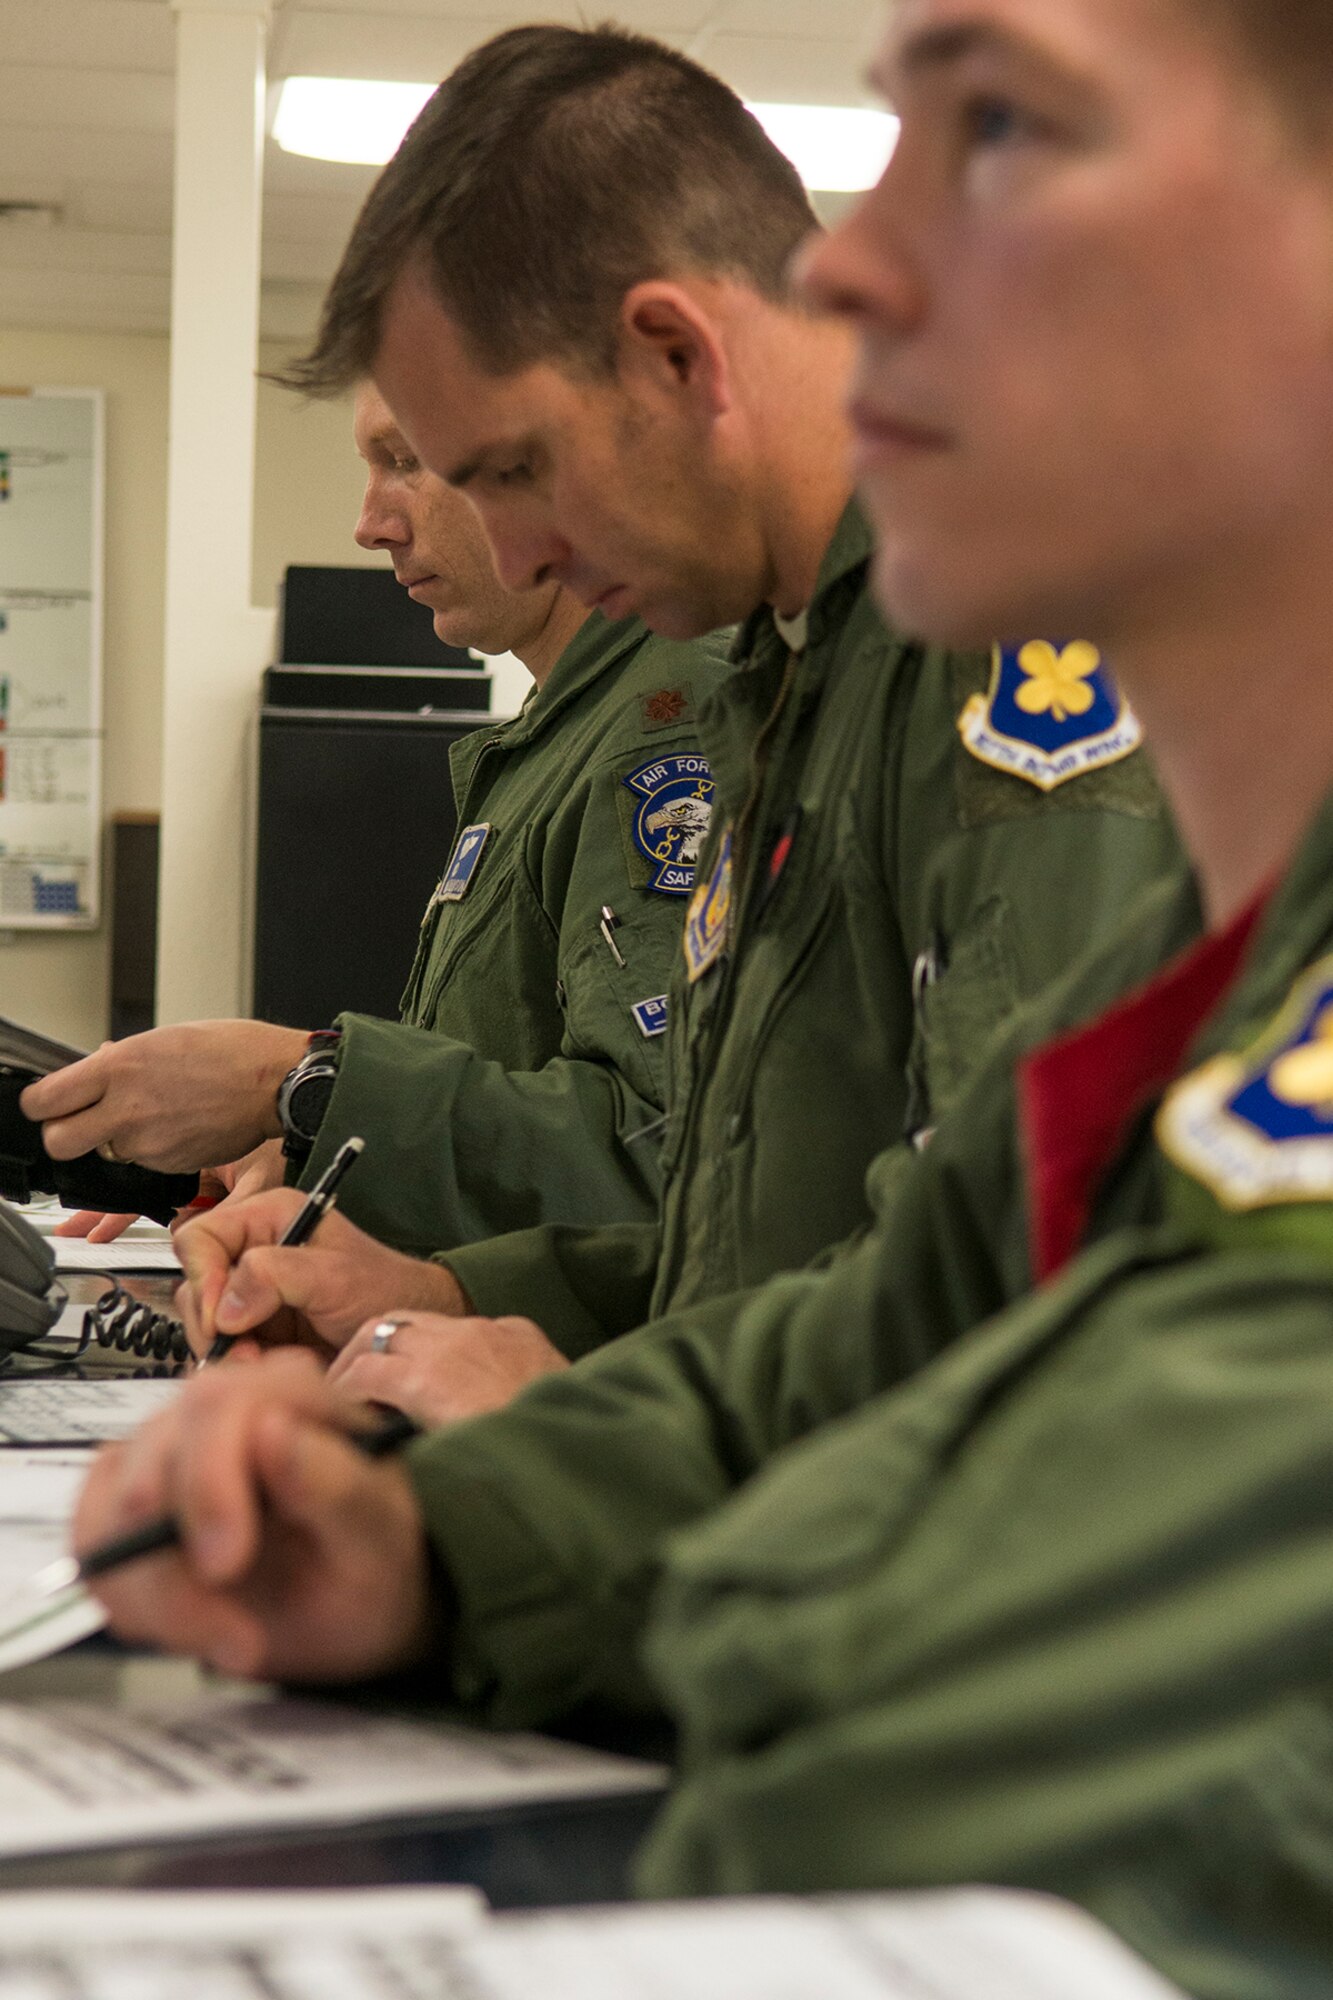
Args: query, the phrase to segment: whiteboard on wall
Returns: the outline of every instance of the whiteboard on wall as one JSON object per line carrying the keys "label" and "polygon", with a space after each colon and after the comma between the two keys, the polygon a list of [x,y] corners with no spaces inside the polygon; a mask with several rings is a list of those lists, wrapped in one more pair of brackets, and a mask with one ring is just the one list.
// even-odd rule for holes
{"label": "whiteboard on wall", "polygon": [[89,928],[98,922],[100,899],[104,405],[101,390],[0,389],[0,930]]}

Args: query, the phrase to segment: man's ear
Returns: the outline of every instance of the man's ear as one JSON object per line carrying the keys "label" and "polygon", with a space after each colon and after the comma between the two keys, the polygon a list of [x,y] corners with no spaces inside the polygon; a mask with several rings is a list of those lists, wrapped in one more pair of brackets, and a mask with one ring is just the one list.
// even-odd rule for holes
{"label": "man's ear", "polygon": [[622,302],[618,331],[618,359],[621,375],[654,383],[659,390],[675,394],[683,392],[698,400],[711,419],[723,415],[732,405],[733,389],[729,359],[717,324],[687,286],[653,279],[630,288]]}

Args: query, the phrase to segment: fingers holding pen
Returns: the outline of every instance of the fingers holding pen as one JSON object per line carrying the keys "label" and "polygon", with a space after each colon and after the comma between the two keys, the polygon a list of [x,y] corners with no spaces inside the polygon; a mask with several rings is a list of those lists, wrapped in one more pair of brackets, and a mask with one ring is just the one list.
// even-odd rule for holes
{"label": "fingers holding pen", "polygon": [[180,1547],[127,1562],[95,1579],[115,1630],[124,1637],[203,1658],[230,1674],[345,1679],[388,1670],[419,1655],[433,1630],[429,1570],[419,1509],[402,1467],[369,1459],[347,1436],[366,1422],[331,1390],[312,1356],[268,1354],[249,1368],[228,1368],[191,1380],[169,1413],[134,1439],[100,1455],[77,1511],[75,1547],[81,1551],[164,1513],[180,1524]]}

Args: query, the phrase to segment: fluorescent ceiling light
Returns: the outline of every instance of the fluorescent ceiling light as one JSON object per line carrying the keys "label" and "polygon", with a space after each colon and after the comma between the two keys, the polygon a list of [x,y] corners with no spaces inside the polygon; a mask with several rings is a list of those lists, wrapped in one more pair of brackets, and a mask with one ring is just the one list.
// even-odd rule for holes
{"label": "fluorescent ceiling light", "polygon": [[287,78],[282,85],[272,127],[273,137],[284,150],[316,158],[351,163],[381,165],[393,156],[405,132],[434,90],[435,85],[301,76]]}
{"label": "fluorescent ceiling light", "polygon": [[875,109],[816,105],[749,103],[748,107],[775,145],[790,159],[808,189],[829,192],[858,192],[873,186],[884,172],[898,135],[898,119]]}
{"label": "fluorescent ceiling light", "polygon": [[[282,83],[272,129],[275,140],[285,150],[328,160],[379,165],[391,158],[411,122],[432,93],[432,85],[297,76]],[[755,103],[748,106],[775,144],[791,159],[806,186],[817,191],[854,192],[873,186],[883,171],[897,137],[898,121],[887,113],[867,108]]]}

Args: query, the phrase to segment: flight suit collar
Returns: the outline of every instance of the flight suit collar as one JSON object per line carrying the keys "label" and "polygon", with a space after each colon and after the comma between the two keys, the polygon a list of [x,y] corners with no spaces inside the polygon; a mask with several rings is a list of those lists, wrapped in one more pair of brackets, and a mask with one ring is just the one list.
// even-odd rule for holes
{"label": "flight suit collar", "polygon": [[[856,499],[851,499],[845,508],[825,550],[808,610],[807,652],[815,655],[843,622],[849,590],[854,594],[864,586],[864,570],[874,547],[871,529]],[[761,606],[741,625],[730,656],[742,666],[774,648],[785,650],[768,605]]]}
{"label": "flight suit collar", "polygon": [[[751,785],[751,755],[756,736],[769,717],[788,669],[789,652],[775,625],[769,605],[760,606],[741,626],[729,656],[738,668],[709,698],[699,712],[699,738],[712,767],[722,818],[733,818],[740,812]],[[864,590],[872,541],[870,529],[855,500],[848,504],[826,549],[808,610],[807,643],[787,703],[791,727],[806,726],[821,696],[836,644],[854,602]]]}
{"label": "flight suit collar", "polygon": [[1333,949],[1333,789],[1329,790],[1293,860],[1270,895],[1249,951],[1247,973],[1209,1023],[1191,1052],[1191,1061],[1200,1061],[1219,1051],[1234,1048],[1276,1014],[1302,970]]}
{"label": "flight suit collar", "polygon": [[491,728],[483,726],[459,742],[452,764],[459,793],[483,749],[499,744],[506,749],[523,748],[540,737],[597,681],[624,663],[647,637],[647,629],[637,617],[611,623],[594,611],[558,658],[542,688],[533,688],[517,716]]}
{"label": "flight suit collar", "polygon": [[[1172,1077],[1245,1045],[1276,1015],[1303,969],[1333,950],[1333,792],[1329,793],[1291,864],[1271,892],[1263,892],[1224,930],[1200,938],[1141,987],[1113,1003],[1101,1016],[1031,1053],[1019,1069],[1019,1098],[1029,1178],[1033,1266],[1039,1278],[1048,1277],[1070,1257],[1083,1238],[1102,1180],[1145,1106],[1155,1101]],[[1193,893],[1193,883],[1181,885],[1182,910]]]}

